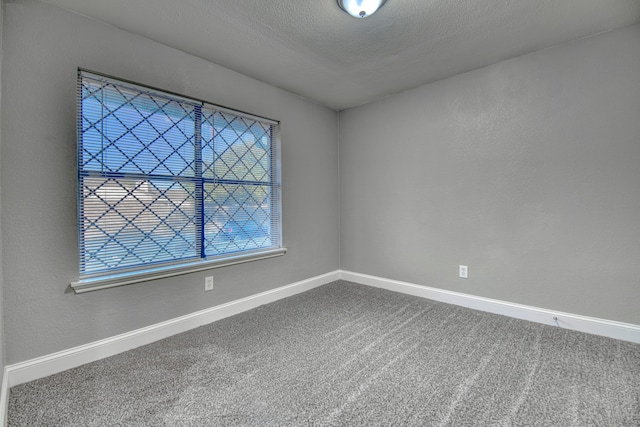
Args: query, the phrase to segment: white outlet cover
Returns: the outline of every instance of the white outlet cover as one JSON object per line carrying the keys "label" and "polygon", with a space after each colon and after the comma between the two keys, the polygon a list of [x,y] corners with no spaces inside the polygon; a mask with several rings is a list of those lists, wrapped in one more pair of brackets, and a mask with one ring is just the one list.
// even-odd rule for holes
{"label": "white outlet cover", "polygon": [[464,265],[459,265],[459,277],[462,278],[468,278],[468,266]]}

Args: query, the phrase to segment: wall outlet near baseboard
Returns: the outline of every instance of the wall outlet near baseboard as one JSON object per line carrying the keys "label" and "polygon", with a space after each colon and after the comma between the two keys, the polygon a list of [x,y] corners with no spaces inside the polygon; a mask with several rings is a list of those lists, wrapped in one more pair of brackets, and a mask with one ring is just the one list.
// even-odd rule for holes
{"label": "wall outlet near baseboard", "polygon": [[213,276],[209,276],[205,278],[205,291],[212,291],[214,288],[214,278]]}
{"label": "wall outlet near baseboard", "polygon": [[467,279],[469,276],[468,266],[464,265],[459,265],[459,277],[462,278]]}

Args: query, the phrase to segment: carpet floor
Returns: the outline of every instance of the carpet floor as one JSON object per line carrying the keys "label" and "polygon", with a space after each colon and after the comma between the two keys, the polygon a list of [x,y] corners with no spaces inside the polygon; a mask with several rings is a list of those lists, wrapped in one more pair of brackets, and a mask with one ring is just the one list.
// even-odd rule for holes
{"label": "carpet floor", "polygon": [[8,426],[391,426],[640,426],[640,345],[472,310],[356,284],[339,281],[121,354],[10,389]]}

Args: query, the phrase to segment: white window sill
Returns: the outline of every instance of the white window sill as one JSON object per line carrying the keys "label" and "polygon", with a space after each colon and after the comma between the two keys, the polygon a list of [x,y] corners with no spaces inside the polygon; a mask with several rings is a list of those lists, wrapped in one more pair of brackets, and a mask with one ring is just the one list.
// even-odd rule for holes
{"label": "white window sill", "polygon": [[75,282],[71,282],[70,286],[76,294],[148,281],[176,276],[201,271],[269,258],[280,256],[286,254],[286,248],[279,248],[253,252],[206,260],[201,260],[190,262],[154,267],[118,273],[82,278]]}

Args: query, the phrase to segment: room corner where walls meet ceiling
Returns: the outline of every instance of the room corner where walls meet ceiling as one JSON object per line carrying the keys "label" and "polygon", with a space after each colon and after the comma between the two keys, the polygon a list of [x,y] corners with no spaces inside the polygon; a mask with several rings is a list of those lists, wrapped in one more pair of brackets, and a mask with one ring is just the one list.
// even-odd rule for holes
{"label": "room corner where walls meet ceiling", "polygon": [[640,22],[640,0],[579,0],[514,2],[509,0],[479,0],[472,2],[453,2],[445,0],[390,0],[376,13],[366,19],[355,19],[343,12],[334,0],[308,2],[229,0],[112,0],[108,2],[96,0],[41,0],[48,3],[103,21],[297,94],[337,110],[358,106],[395,93],[554,45]]}

